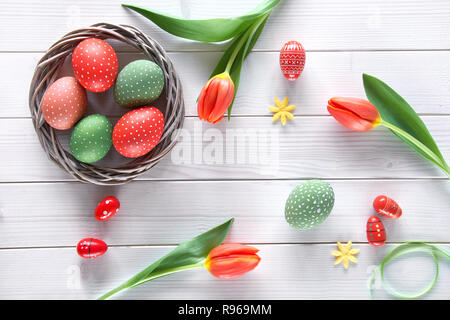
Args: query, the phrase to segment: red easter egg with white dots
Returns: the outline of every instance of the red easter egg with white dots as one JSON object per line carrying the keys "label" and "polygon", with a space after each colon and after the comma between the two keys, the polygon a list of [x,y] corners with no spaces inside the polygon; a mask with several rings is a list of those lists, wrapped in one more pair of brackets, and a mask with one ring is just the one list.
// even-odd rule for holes
{"label": "red easter egg with white dots", "polygon": [[158,143],[162,135],[164,127],[164,116],[156,107],[143,107],[131,111],[122,116],[115,126],[113,132],[113,144],[116,150],[122,155],[129,158],[136,158],[144,155],[151,151]]}
{"label": "red easter egg with white dots", "polygon": [[63,77],[51,84],[44,94],[41,105],[41,108],[44,118],[49,125],[55,129],[64,130],[71,128],[78,122],[86,111],[87,103],[86,91],[77,81],[74,77]]}
{"label": "red easter egg with white dots", "polygon": [[119,212],[120,207],[120,203],[118,199],[112,196],[109,196],[102,200],[97,206],[95,212],[95,216],[97,220],[102,221],[108,220],[118,212]]}
{"label": "red easter egg with white dots", "polygon": [[118,60],[114,49],[105,41],[95,38],[89,38],[79,43],[73,52],[72,59],[72,65],[75,76],[82,86],[88,90],[94,92],[102,92],[108,90],[113,85],[118,73]]}
{"label": "red easter egg with white dots", "polygon": [[107,244],[103,241],[98,239],[92,238],[85,238],[81,240],[80,240],[77,245],[77,251],[79,255],[80,256],[84,258],[89,259],[96,258],[102,255],[106,252],[108,248]]}
{"label": "red easter egg with white dots", "polygon": [[296,80],[300,75],[304,69],[306,56],[305,51],[303,47],[299,42],[295,41],[290,41],[285,44],[281,50],[280,55],[280,64],[281,70],[284,76],[289,80]]}

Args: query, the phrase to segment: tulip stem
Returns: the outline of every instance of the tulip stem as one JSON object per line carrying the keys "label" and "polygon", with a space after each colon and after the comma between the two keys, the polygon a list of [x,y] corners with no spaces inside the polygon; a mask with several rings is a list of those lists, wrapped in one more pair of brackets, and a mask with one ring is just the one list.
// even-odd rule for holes
{"label": "tulip stem", "polygon": [[146,278],[143,280],[135,283],[133,278],[126,282],[120,286],[108,292],[96,300],[105,300],[117,293],[137,286],[143,283],[157,279],[174,273],[186,270],[197,268],[204,267],[204,262],[202,262],[195,264],[182,266],[164,270],[164,272],[156,273],[150,277]]}
{"label": "tulip stem", "polygon": [[408,140],[419,148],[424,151],[425,154],[431,158],[434,163],[436,163],[450,178],[450,172],[447,164],[441,160],[437,155],[421,142],[411,135],[405,131],[396,126],[391,123],[381,120],[380,124],[388,128],[394,132],[402,136]]}
{"label": "tulip stem", "polygon": [[233,64],[238,54],[242,47],[247,41],[249,38],[254,32],[269,15],[270,13],[271,12],[264,14],[254,25],[248,28],[244,35],[240,40],[236,47],[232,53],[225,69],[225,73],[229,74]]}

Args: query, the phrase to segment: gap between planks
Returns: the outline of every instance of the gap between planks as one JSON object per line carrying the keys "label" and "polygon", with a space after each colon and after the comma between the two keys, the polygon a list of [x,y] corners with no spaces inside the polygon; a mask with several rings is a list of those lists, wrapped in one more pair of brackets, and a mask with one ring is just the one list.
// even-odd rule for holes
{"label": "gap between planks", "polygon": [[[326,53],[367,52],[445,52],[450,51],[450,48],[430,49],[425,48],[409,49],[395,49],[381,48],[379,49],[329,49],[305,50],[306,53],[310,52],[313,53]],[[166,50],[167,53],[224,53],[226,50]],[[0,50],[0,54],[5,53],[5,54],[18,53],[41,53],[45,55],[46,51],[38,50],[10,50]],[[276,53],[280,52],[281,48],[279,49],[254,49],[250,52],[259,52]],[[116,53],[139,53],[139,51],[135,50],[116,50]],[[225,42],[223,46],[226,46]]]}
{"label": "gap between planks", "polygon": [[[269,179],[271,178],[263,179],[265,178],[257,179],[191,179],[187,180],[181,179],[137,179],[130,182],[131,183],[152,182],[159,183],[157,182],[172,183],[198,183],[221,182],[249,182],[272,181],[304,181],[313,179],[317,179],[317,177],[302,177],[300,178],[277,178]],[[347,182],[356,181],[446,181],[450,178],[442,177],[422,177],[406,178],[356,178],[319,178],[320,180],[329,181],[349,181]],[[56,180],[54,181],[13,181],[15,182],[8,181],[0,182],[0,185],[41,184],[49,184],[82,183],[75,180]]]}
{"label": "gap between planks", "polygon": [[[315,245],[336,245],[336,242],[302,242],[260,243],[256,243],[250,242],[248,243],[244,243],[245,245],[256,246],[289,246],[306,245],[310,246]],[[36,247],[18,247],[0,248],[0,251],[29,250],[42,250],[65,249],[73,249],[77,246],[38,246]],[[137,244],[129,245],[125,244],[121,245],[108,245],[108,248],[156,248],[171,247],[175,247],[179,245],[178,243],[174,244]],[[436,245],[450,245],[450,242],[443,242],[423,241],[426,243]],[[392,242],[386,242],[385,245],[399,245],[405,243],[409,241],[396,241]],[[366,242],[356,242],[352,241],[352,245],[359,245],[370,246],[370,244]]]}
{"label": "gap between planks", "polygon": [[[231,118],[272,118],[273,114],[256,115],[246,114],[238,114],[236,115],[231,115]],[[295,118],[328,118],[332,115],[320,114],[306,114],[304,115],[295,115]],[[416,113],[420,116],[429,117],[450,117],[450,113],[446,114],[447,113]],[[31,120],[31,117],[22,117],[24,116],[13,117],[9,116],[5,117],[0,116],[0,120]],[[185,118],[194,119],[198,117],[195,115],[185,115]],[[105,116],[115,118],[120,118],[119,116],[111,115],[107,115]]]}

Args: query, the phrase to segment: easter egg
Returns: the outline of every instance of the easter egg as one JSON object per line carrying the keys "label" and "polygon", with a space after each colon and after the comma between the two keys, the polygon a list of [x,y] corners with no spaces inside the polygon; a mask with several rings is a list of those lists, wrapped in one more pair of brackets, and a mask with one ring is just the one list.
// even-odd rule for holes
{"label": "easter egg", "polygon": [[88,90],[94,92],[102,92],[107,90],[113,85],[118,73],[118,60],[114,49],[106,42],[100,39],[94,38],[88,38],[79,43],[73,51],[72,60],[72,65],[75,76],[82,86]]}
{"label": "easter egg", "polygon": [[329,215],[334,205],[335,196],[332,187],[326,182],[319,180],[309,180],[297,186],[290,194],[286,202],[285,209],[285,220],[293,227],[302,230],[313,228],[323,222]]}
{"label": "easter egg", "polygon": [[108,248],[107,244],[103,241],[98,239],[92,238],[85,238],[81,240],[80,240],[77,245],[77,251],[79,255],[81,257],[89,259],[96,258],[102,255],[106,252]]}
{"label": "easter egg", "polygon": [[162,135],[164,127],[164,116],[156,107],[143,107],[131,111],[122,116],[114,127],[113,134],[113,144],[116,150],[122,155],[129,158],[136,158],[144,155],[151,151],[158,143]]}
{"label": "easter egg", "polygon": [[75,127],[72,133],[70,141],[70,149],[75,158],[81,162],[90,163],[98,161],[104,157],[108,152],[112,144],[112,125],[108,118],[99,114],[94,114],[82,119]]}
{"label": "easter egg", "polygon": [[306,57],[304,48],[299,42],[295,41],[290,41],[285,44],[281,50],[280,55],[280,64],[281,70],[284,76],[289,80],[293,81],[297,79],[303,71]]}
{"label": "easter egg", "polygon": [[46,122],[53,128],[61,130],[66,130],[74,126],[76,122],[78,122],[86,111],[87,103],[86,91],[77,81],[74,77],[63,77],[51,84],[44,94],[41,105],[42,114]]}
{"label": "easter egg", "polygon": [[368,220],[367,225],[367,238],[369,243],[373,246],[380,246],[384,245],[386,240],[386,236],[385,229],[383,224],[379,218],[375,216],[371,216]]}
{"label": "easter egg", "polygon": [[102,200],[97,206],[95,210],[95,216],[97,220],[102,221],[108,220],[118,212],[120,208],[120,203],[118,199],[112,196],[109,196]]}
{"label": "easter egg", "polygon": [[114,90],[115,101],[120,105],[124,107],[135,107],[147,105],[159,97],[164,87],[164,77],[162,69],[155,63],[149,60],[137,60],[130,63],[123,68],[118,75]]}
{"label": "easter egg", "polygon": [[384,216],[389,218],[398,219],[402,214],[402,210],[400,206],[392,199],[384,195],[379,195],[381,196],[376,197],[373,203],[373,206],[376,211],[380,214]]}

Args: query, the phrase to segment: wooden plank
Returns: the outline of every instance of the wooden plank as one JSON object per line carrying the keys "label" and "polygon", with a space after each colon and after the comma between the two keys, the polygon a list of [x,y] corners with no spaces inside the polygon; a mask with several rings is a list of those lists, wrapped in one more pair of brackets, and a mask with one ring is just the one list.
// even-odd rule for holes
{"label": "wooden plank", "polygon": [[[424,159],[384,128],[379,128],[363,133],[353,132],[345,128],[330,117],[300,117],[283,127],[278,123],[272,125],[269,117],[259,117],[255,118],[237,117],[230,122],[224,121],[216,125],[205,124],[194,118],[187,118],[179,143],[155,168],[143,175],[141,179],[185,180],[238,179],[298,179],[314,177],[323,178],[441,178],[446,177],[440,170]],[[70,176],[48,160],[40,146],[30,119],[1,119],[0,124],[0,182],[35,181],[65,181],[72,180]],[[435,138],[444,156],[449,160],[450,148],[450,136],[447,129],[449,117],[423,116],[424,121]],[[127,161],[112,149],[106,158],[97,163],[110,165],[122,164]],[[60,137],[61,144],[68,146],[68,132]]]}
{"label": "wooden plank", "polygon": [[[299,231],[290,227],[284,220],[284,204],[291,190],[302,181],[255,181],[177,182],[139,181],[118,188],[110,187],[99,188],[95,186],[76,183],[38,184],[0,184],[0,244],[1,248],[28,247],[72,246],[85,236],[97,237],[112,245],[176,244],[228,219],[232,216],[236,218],[230,234],[230,241],[260,243],[302,243],[343,241],[348,239],[357,242],[366,242],[365,224],[369,216],[375,214],[371,203],[378,194],[386,194],[397,200],[403,209],[403,216],[398,220],[384,219],[388,242],[394,242],[418,239],[426,241],[449,242],[450,219],[448,219],[449,195],[448,181],[329,181],[334,188],[336,201],[332,214],[322,225],[312,230]],[[94,209],[99,201],[108,195],[115,195],[121,202],[121,212],[107,222],[97,222],[94,217]]]}
{"label": "wooden plank", "polygon": [[[293,39],[299,39],[308,50],[432,49],[450,49],[450,39],[448,35],[450,24],[448,17],[450,11],[450,3],[445,0],[430,0],[425,2],[420,0],[381,0],[369,4],[363,1],[351,0],[336,1],[320,0],[308,1],[284,1],[276,8],[268,22],[265,30],[256,46],[257,50],[279,50],[284,42]],[[102,0],[94,2],[86,0],[74,2],[70,1],[49,0],[44,7],[40,2],[21,2],[9,0],[2,1],[0,15],[2,41],[0,45],[0,51],[28,51],[45,50],[66,32],[95,23],[103,22],[130,24],[136,26],[163,44],[169,50],[223,50],[223,46],[211,44],[203,44],[176,38],[166,33],[144,18],[120,6],[123,1]],[[197,0],[183,1],[175,0],[159,1],[133,0],[132,4],[183,17],[199,19],[234,16],[246,13],[262,1],[258,0],[245,1],[237,0],[229,0],[226,4],[220,3],[220,10],[217,3],[207,0]]]}
{"label": "wooden plank", "polygon": [[[269,115],[268,106],[273,105],[273,97],[289,96],[291,103],[297,105],[295,115],[328,115],[326,108],[327,100],[333,96],[346,96],[365,97],[361,76],[363,72],[375,75],[389,84],[403,96],[415,109],[420,114],[450,114],[450,51],[400,52],[375,52],[308,52],[307,65],[301,77],[294,83],[289,83],[280,72],[278,52],[254,52],[246,62],[242,74],[241,84],[233,110],[233,115]],[[0,87],[4,88],[0,101],[0,117],[29,117],[28,96],[29,85],[37,62],[43,53],[0,53],[0,68],[10,76],[0,78]],[[214,52],[170,53],[176,69],[182,80],[187,116],[197,116],[196,99],[207,78],[220,57],[220,53]],[[119,116],[129,110],[120,107],[115,103],[110,90],[103,94],[89,93],[89,112]],[[120,69],[129,62],[144,56],[131,53],[121,53],[119,57]],[[69,60],[61,71],[61,75],[73,75]],[[13,63],[19,59],[20,64]],[[260,70],[264,65],[264,73]]]}
{"label": "wooden plank", "polygon": [[[367,281],[373,269],[393,246],[389,245],[379,248],[375,248],[368,245],[354,245],[360,249],[358,264],[352,264],[347,271],[341,266],[333,266],[334,257],[329,253],[337,247],[333,245],[258,245],[262,260],[257,269],[242,277],[226,281],[213,278],[207,271],[199,269],[187,271],[156,280],[120,294],[114,298],[124,299],[214,299],[368,299]],[[0,299],[94,299],[121,283],[169,251],[173,247],[113,247],[103,256],[97,259],[88,261],[78,257],[74,248],[22,250],[0,250]],[[387,270],[388,281],[404,292],[411,292],[421,289],[431,281],[435,269],[431,258],[423,254],[415,254],[392,263]],[[441,261],[439,279],[435,287],[423,299],[447,299],[449,295],[450,275],[450,264]],[[376,281],[375,294],[377,299],[393,298],[385,293]],[[450,249],[450,245],[440,245],[444,248]]]}

